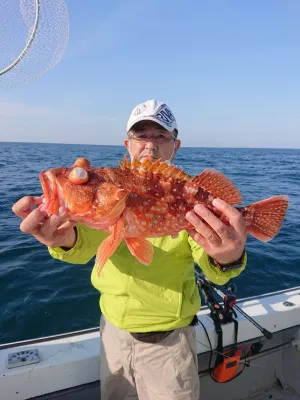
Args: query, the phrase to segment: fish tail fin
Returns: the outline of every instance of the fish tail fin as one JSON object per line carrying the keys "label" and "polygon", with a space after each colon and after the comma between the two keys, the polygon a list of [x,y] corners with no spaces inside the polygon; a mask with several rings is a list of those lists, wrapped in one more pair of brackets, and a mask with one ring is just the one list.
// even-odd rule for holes
{"label": "fish tail fin", "polygon": [[250,226],[247,227],[247,231],[253,236],[259,240],[266,242],[270,240],[276,236],[280,229],[286,213],[288,206],[288,196],[284,195],[279,195],[257,202],[245,207],[253,216]]}

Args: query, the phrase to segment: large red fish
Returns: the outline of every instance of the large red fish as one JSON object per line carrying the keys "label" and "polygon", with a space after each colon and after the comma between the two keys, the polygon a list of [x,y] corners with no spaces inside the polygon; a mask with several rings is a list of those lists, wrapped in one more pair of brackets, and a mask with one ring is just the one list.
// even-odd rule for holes
{"label": "large red fish", "polygon": [[[131,163],[124,156],[124,162],[119,164],[119,168],[92,168],[88,159],[79,158],[71,168],[56,168],[42,172],[40,176],[44,197],[41,208],[47,211],[48,215],[65,213],[69,220],[82,222],[91,227],[111,233],[100,245],[97,252],[96,261],[99,273],[107,260],[114,252],[123,238],[131,252],[142,264],[149,265],[153,256],[153,247],[146,237],[158,237],[168,235],[176,235],[179,231],[193,228],[184,215],[200,202],[214,212],[222,221],[227,222],[227,218],[211,204],[216,196],[233,205],[241,204],[242,199],[240,192],[228,178],[218,171],[211,169],[204,170],[200,175],[192,177],[173,165],[157,160],[153,164],[149,158],[141,162],[135,159]],[[278,195],[238,209],[245,220],[248,233],[260,240],[267,241],[273,238],[280,230],[288,205],[288,196]]]}

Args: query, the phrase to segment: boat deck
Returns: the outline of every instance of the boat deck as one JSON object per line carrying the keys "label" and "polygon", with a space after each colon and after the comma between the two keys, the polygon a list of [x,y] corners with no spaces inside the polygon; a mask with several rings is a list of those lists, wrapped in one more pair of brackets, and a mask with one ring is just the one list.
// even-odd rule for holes
{"label": "boat deck", "polygon": [[[94,400],[101,400],[99,393],[99,381],[98,383],[92,384],[87,388],[78,388],[75,393],[74,389],[72,392],[68,391],[60,394],[59,393],[36,398],[33,400],[87,400],[85,399]],[[288,391],[283,389],[280,385],[274,385],[274,386],[265,390],[261,391],[253,396],[243,397],[239,400],[299,400],[300,398],[299,394],[294,394]],[[214,400],[222,400],[225,398],[221,395],[220,397],[214,398]],[[201,394],[201,400],[205,399]]]}
{"label": "boat deck", "polygon": [[[75,389],[64,391],[63,392],[44,396],[33,399],[31,400],[87,400],[85,399],[94,400],[101,400],[99,392],[99,382],[96,382],[87,386],[89,387],[80,387]],[[238,400],[300,400],[300,395],[296,393],[293,393],[293,389],[283,389],[279,382],[272,387],[261,391],[253,395],[246,397],[242,397]],[[214,400],[223,400],[225,395],[220,395],[219,397],[215,397]],[[201,400],[211,400],[211,398],[204,398],[201,393]]]}

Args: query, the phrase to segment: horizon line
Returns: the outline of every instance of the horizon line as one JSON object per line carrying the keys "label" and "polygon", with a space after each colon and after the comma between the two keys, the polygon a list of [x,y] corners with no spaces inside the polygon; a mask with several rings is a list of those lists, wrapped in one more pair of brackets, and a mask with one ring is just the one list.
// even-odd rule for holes
{"label": "horizon line", "polygon": [[[255,149],[278,150],[300,150],[300,147],[262,147],[238,146],[234,147],[230,146],[187,146],[181,145],[180,149],[181,148],[200,148],[223,149]],[[47,142],[19,141],[12,141],[0,140],[0,143],[7,143],[14,144],[12,143],[29,144],[46,144],[63,145],[67,145],[90,146],[99,146],[120,147],[124,147],[123,143],[119,145],[113,144],[102,144],[80,143],[73,143],[51,142]]]}

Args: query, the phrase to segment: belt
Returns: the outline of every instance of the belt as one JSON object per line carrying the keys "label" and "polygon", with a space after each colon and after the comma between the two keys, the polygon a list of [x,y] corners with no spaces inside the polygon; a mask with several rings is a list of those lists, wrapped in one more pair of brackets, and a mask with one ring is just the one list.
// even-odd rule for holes
{"label": "belt", "polygon": [[[156,343],[160,342],[173,332],[175,330],[170,330],[168,331],[162,331],[142,332],[131,332],[130,334],[137,340],[147,343]],[[198,324],[198,319],[196,315],[195,315],[193,319],[189,325],[194,326]]]}

